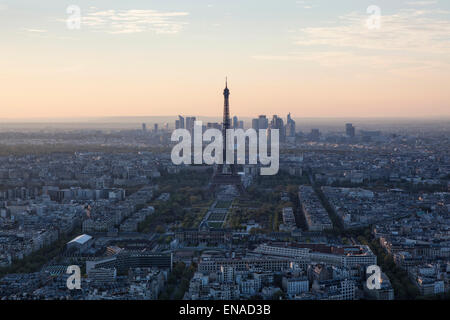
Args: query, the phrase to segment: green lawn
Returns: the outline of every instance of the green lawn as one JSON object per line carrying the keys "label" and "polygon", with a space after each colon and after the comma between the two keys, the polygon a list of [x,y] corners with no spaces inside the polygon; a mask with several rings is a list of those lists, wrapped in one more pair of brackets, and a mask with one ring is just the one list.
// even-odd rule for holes
{"label": "green lawn", "polygon": [[224,209],[229,208],[231,206],[232,202],[230,201],[218,201],[216,205],[215,204],[215,208]]}

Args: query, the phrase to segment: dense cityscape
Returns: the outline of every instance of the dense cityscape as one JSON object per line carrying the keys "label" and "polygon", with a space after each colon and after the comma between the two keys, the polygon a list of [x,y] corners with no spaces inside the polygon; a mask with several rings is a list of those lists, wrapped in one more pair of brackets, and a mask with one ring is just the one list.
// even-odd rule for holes
{"label": "dense cityscape", "polygon": [[[229,128],[264,130],[278,129],[280,133],[280,171],[274,176],[259,176],[260,164],[236,165],[238,180],[227,184],[217,178],[218,166],[200,165],[174,165],[171,160],[171,133],[175,129],[193,130],[196,118],[180,116],[171,123],[141,124],[133,130],[40,130],[35,132],[3,131],[0,136],[0,297],[4,300],[100,300],[235,300],[239,299],[292,300],[375,300],[447,298],[450,290],[450,146],[448,121],[426,130],[402,125],[374,131],[343,122],[340,130],[314,128],[304,133],[289,113],[285,119],[274,114],[271,119],[262,114],[249,122],[225,115],[224,122],[208,122],[202,127],[223,130],[223,123],[229,123]],[[367,287],[368,266],[380,266],[381,286],[375,289]],[[80,288],[68,290],[69,266],[75,266],[81,269]],[[225,111],[229,111],[225,92]]]}

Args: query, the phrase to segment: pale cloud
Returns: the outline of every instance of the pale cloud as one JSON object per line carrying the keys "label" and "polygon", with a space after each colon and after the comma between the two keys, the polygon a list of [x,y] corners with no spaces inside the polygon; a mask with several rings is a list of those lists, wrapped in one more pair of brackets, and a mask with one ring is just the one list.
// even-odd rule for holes
{"label": "pale cloud", "polygon": [[114,34],[139,33],[144,32],[151,32],[159,34],[175,34],[181,31],[187,23],[178,19],[190,15],[186,12],[162,12],[154,10],[111,10],[97,11],[92,9],[86,14],[81,17],[82,25],[96,31]]}
{"label": "pale cloud", "polygon": [[403,56],[400,54],[387,58],[384,56],[367,54],[363,55],[347,51],[310,51],[308,52],[293,52],[286,55],[256,55],[252,57],[257,60],[278,61],[296,61],[309,63],[313,63],[322,67],[331,68],[337,68],[341,67],[347,70],[349,66],[374,71],[379,70],[384,73],[389,72],[397,73],[407,71],[407,72],[416,71],[416,72],[429,69],[441,70],[443,68],[450,68],[450,62],[442,61],[428,60],[424,61],[423,59]]}
{"label": "pale cloud", "polygon": [[313,1],[311,0],[299,0],[295,2],[297,3],[296,4],[300,6],[304,9],[310,9],[316,6],[317,5],[313,5]]}
{"label": "pale cloud", "polygon": [[339,17],[339,21],[332,25],[302,28],[295,33],[294,44],[301,49],[287,54],[273,55],[254,55],[253,59],[264,60],[310,62],[325,67],[361,67],[369,69],[386,69],[394,72],[398,71],[445,70],[450,70],[450,12],[439,10],[423,10],[405,9],[395,14],[382,16],[381,28],[377,30],[370,30],[366,25],[369,15],[352,13]]}
{"label": "pale cloud", "polygon": [[44,29],[24,29],[25,31],[35,33],[45,33],[48,31]]}
{"label": "pale cloud", "polygon": [[381,18],[381,29],[377,30],[370,30],[365,26],[369,15],[362,15],[357,13],[353,13],[340,17],[340,24],[328,27],[312,27],[300,29],[300,33],[295,42],[295,44],[302,46],[328,46],[342,48],[354,48],[387,51],[399,50],[409,52],[413,51],[418,52],[450,53],[450,20],[436,17],[435,14],[450,14],[450,12],[440,11],[414,10],[408,9],[392,15],[383,15]]}
{"label": "pale cloud", "polygon": [[416,6],[426,6],[433,5],[438,3],[438,1],[428,0],[430,1],[410,1],[406,2],[407,5]]}

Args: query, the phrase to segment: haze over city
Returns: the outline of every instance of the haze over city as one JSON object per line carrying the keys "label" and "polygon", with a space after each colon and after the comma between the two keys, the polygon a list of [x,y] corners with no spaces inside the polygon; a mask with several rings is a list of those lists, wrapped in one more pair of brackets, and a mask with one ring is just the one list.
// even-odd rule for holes
{"label": "haze over city", "polygon": [[[369,29],[366,24],[371,14],[366,11],[373,1],[348,0],[342,1],[309,0],[301,1],[225,1],[101,1],[50,1],[40,2],[2,0],[0,4],[1,72],[0,120],[17,122],[21,119],[147,116],[173,116],[180,114],[219,116],[222,108],[221,89],[227,75],[232,93],[230,98],[233,113],[243,117],[277,113],[284,115],[291,111],[296,117],[375,117],[382,118],[395,117],[422,118],[450,116],[450,96],[446,87],[450,81],[450,3],[446,1],[375,1],[381,11],[380,29]],[[68,5],[77,5],[81,10],[80,30],[67,28]]]}

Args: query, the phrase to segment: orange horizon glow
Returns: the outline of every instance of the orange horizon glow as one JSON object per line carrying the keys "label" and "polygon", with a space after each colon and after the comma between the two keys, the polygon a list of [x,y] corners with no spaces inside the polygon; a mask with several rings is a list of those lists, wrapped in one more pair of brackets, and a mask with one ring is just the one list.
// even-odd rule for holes
{"label": "orange horizon glow", "polygon": [[[436,7],[395,7],[385,3],[382,28],[376,31],[365,28],[366,8],[348,4],[341,7],[330,5],[334,11],[324,16],[320,8],[290,4],[283,7],[263,0],[257,12],[249,1],[241,1],[239,10],[231,4],[196,5],[178,1],[171,2],[172,6],[157,1],[154,7],[134,10],[132,0],[127,8],[116,9],[119,3],[113,0],[110,7],[100,8],[88,7],[87,1],[81,0],[85,21],[80,30],[67,30],[64,23],[65,11],[55,5],[55,10],[39,11],[29,20],[32,10],[25,12],[11,1],[0,10],[5,27],[1,29],[2,43],[0,62],[1,74],[0,119],[115,117],[188,115],[220,117],[223,105],[222,93],[225,77],[229,78],[231,115],[254,117],[260,114],[285,116],[289,111],[295,118],[395,118],[417,118],[450,117],[450,94],[447,87],[450,82],[450,6]],[[146,14],[149,25],[116,24],[117,18],[138,19]]]}

